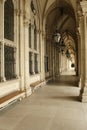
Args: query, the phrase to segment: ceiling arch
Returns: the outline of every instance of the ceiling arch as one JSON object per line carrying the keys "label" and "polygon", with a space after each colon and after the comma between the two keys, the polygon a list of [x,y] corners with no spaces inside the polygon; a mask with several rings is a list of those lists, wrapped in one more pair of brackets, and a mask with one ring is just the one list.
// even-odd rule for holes
{"label": "ceiling arch", "polygon": [[56,1],[54,1],[48,9],[46,13],[44,13],[44,19],[46,19],[47,23],[46,21],[47,31],[49,34],[50,36],[53,32],[54,33],[56,27],[58,27],[59,32],[62,33],[66,30],[67,30],[71,33],[72,33],[74,39],[77,40],[77,33],[76,35],[77,27],[77,20],[76,16],[75,11],[71,3],[72,3],[71,0],[69,0],[67,3],[66,0],[58,0],[56,4]]}

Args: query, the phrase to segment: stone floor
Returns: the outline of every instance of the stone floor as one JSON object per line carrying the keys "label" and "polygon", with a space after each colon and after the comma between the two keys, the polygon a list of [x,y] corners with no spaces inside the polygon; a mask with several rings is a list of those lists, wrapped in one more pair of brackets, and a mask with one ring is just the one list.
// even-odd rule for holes
{"label": "stone floor", "polygon": [[[44,87],[42,88],[37,89],[34,94],[27,98],[8,107],[2,111],[0,113],[0,130],[87,130],[87,104],[79,102],[78,97],[79,93],[79,89],[76,85],[75,77],[67,78],[67,81],[65,77],[61,78],[59,79],[61,80],[52,81]],[[72,82],[70,82],[70,79],[72,79]]]}

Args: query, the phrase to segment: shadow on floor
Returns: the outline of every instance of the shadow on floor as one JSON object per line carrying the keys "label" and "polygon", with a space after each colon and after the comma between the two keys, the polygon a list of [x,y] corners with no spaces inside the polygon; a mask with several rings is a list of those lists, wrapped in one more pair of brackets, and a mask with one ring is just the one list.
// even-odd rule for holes
{"label": "shadow on floor", "polygon": [[77,76],[62,76],[54,80],[48,82],[48,84],[52,85],[65,86],[69,86],[70,87],[71,86],[78,87],[78,81],[79,81]]}
{"label": "shadow on floor", "polygon": [[53,85],[64,86],[71,87],[69,86],[78,87],[78,83],[74,81],[75,82],[67,81],[61,81],[63,82],[59,81],[49,81],[48,84],[52,86]]}
{"label": "shadow on floor", "polygon": [[66,101],[76,101],[76,102],[80,101],[79,98],[79,96],[54,96],[49,98],[56,100],[60,100],[63,101],[61,100]]}

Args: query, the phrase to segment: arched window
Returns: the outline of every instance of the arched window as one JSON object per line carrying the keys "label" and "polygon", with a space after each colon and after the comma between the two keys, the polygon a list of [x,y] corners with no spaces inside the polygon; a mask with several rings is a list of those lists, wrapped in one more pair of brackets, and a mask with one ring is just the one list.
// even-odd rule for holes
{"label": "arched window", "polygon": [[8,40],[9,44],[8,45],[7,41],[5,42],[4,49],[4,62],[5,76],[6,80],[10,80],[14,78],[15,78],[15,66],[16,62],[15,61],[15,56],[16,50],[13,46],[9,46],[12,45],[14,42],[13,43],[14,39],[14,4],[12,0],[6,0],[4,4],[4,38],[10,40],[9,42]]}
{"label": "arched window", "polygon": [[34,21],[34,27],[35,25],[34,32],[34,49],[37,50],[37,32],[36,23]]}
{"label": "arched window", "polygon": [[31,24],[29,24],[29,48],[31,48]]}
{"label": "arched window", "polygon": [[9,40],[14,41],[14,6],[12,0],[6,0],[4,6],[4,38],[8,39]]}

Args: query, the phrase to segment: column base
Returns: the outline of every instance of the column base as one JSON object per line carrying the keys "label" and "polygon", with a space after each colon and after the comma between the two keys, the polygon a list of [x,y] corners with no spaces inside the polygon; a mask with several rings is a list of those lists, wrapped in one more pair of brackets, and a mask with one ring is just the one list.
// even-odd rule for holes
{"label": "column base", "polygon": [[80,90],[80,93],[79,98],[81,102],[86,103],[87,103],[87,87],[85,87],[85,88]]}
{"label": "column base", "polygon": [[0,77],[0,81],[3,82],[7,81],[6,80],[6,78],[4,77]]}
{"label": "column base", "polygon": [[27,88],[26,88],[25,92],[26,96],[27,97],[31,95],[32,93],[31,87]]}
{"label": "column base", "polygon": [[78,87],[81,88],[81,78],[80,78],[78,83]]}

